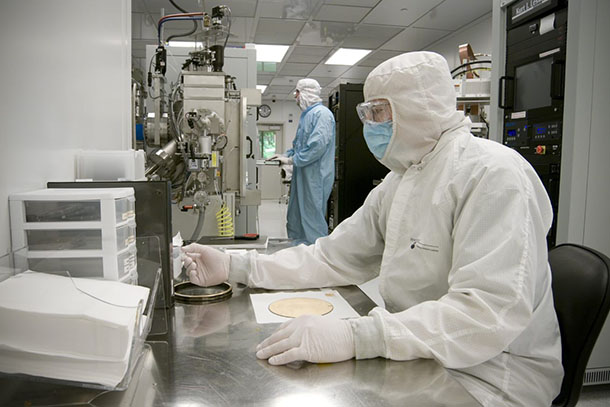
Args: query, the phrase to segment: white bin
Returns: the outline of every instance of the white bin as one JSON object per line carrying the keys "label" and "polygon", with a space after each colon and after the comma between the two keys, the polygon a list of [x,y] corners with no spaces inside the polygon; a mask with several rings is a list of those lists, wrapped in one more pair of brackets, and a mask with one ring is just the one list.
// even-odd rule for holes
{"label": "white bin", "polygon": [[114,280],[120,280],[135,269],[136,258],[135,251],[136,226],[135,221],[135,201],[133,188],[93,188],[89,189],[48,189],[10,195],[11,238],[13,249],[27,248],[26,261],[31,269],[49,272],[67,270],[76,277],[96,277]]}

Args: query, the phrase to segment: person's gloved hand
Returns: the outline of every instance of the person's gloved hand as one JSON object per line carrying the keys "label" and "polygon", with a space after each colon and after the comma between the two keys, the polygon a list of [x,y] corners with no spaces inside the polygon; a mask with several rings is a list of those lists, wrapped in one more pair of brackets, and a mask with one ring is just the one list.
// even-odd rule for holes
{"label": "person's gloved hand", "polygon": [[219,250],[195,243],[182,247],[182,249],[185,254],[184,259],[184,265],[187,275],[192,283],[201,286],[210,286],[220,284],[228,279],[230,264],[230,255]]}
{"label": "person's gloved hand", "polygon": [[330,317],[325,317],[314,315],[303,315],[282,324],[279,329],[257,346],[256,358],[267,359],[270,364],[279,365],[301,360],[316,363],[329,363],[347,360],[355,357],[355,347],[351,325],[348,321]]}
{"label": "person's gloved hand", "polygon": [[276,160],[280,161],[282,165],[293,165],[293,161],[292,157],[288,157],[284,155],[274,155],[274,156],[269,159],[272,160]]}

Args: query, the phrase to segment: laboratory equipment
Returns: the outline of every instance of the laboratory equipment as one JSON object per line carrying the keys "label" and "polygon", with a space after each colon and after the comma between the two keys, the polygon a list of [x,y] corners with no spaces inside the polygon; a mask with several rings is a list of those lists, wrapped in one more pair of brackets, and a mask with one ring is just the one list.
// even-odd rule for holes
{"label": "laboratory equipment", "polygon": [[563,113],[567,28],[567,2],[559,0],[544,2],[532,3],[522,0],[508,6],[506,40],[506,62],[505,75],[500,78],[500,86],[499,107],[503,109],[503,143],[521,153],[532,165],[541,179],[549,195],[553,208],[553,223],[547,239],[549,248],[555,246],[556,241],[562,142]]}
{"label": "laboratory equipment", "polygon": [[490,77],[491,65],[490,55],[474,53],[469,43],[459,45],[458,49],[460,58],[460,65],[453,69],[451,72],[455,87],[458,110],[462,110],[466,116],[472,120],[471,133],[477,137],[488,138],[489,130],[488,118],[489,112],[488,113],[491,93],[491,81]]}
{"label": "laboratory equipment", "polygon": [[[194,227],[189,233],[176,227],[174,233],[180,231],[186,240],[195,241],[204,236],[227,236],[257,232],[255,222],[241,222],[236,218],[248,216],[249,207],[260,205],[260,193],[255,182],[255,169],[248,171],[248,161],[254,161],[256,133],[249,137],[249,120],[256,117],[256,108],[260,103],[260,91],[253,89],[237,89],[234,77],[223,72],[225,48],[231,25],[231,10],[226,6],[213,7],[211,15],[205,12],[184,13],[165,16],[159,20],[159,44],[150,62],[151,70],[148,76],[153,109],[146,122],[144,142],[147,153],[146,178],[172,181],[172,200],[180,211],[174,211],[174,221]],[[171,83],[169,92],[165,91],[168,57],[162,31],[163,23],[183,20],[196,21],[198,29],[193,35],[198,44],[185,61],[175,83]]]}
{"label": "laboratory equipment", "polygon": [[[605,153],[608,139],[602,129],[607,128],[608,116],[602,107],[607,105],[608,93],[604,86],[605,82],[594,78],[603,78],[609,49],[605,44],[608,31],[608,9],[599,7],[604,1],[572,1],[552,0],[541,2],[502,0],[494,4],[493,39],[494,75],[501,86],[494,96],[502,107],[511,102],[522,109],[499,109],[491,116],[492,128],[497,128],[493,139],[506,142],[524,152],[524,156],[534,164],[549,193],[555,214],[550,235],[555,235],[555,243],[572,243],[586,245],[607,255],[610,248],[606,223],[599,220],[607,215],[608,190],[607,185],[608,161]],[[610,323],[606,321],[590,357],[585,374],[584,385],[610,384]],[[536,92],[529,98],[523,89],[529,83]],[[515,71],[510,73],[511,61]]]}
{"label": "laboratory equipment", "polygon": [[184,281],[175,285],[175,296],[178,301],[189,303],[210,303],[223,301],[231,297],[232,293],[232,286],[227,282],[216,285],[207,287],[202,287],[194,284],[188,281]]}
{"label": "laboratory equipment", "polygon": [[372,154],[369,150],[362,134],[362,123],[359,118],[356,109],[356,105],[364,101],[362,84],[348,84],[340,85],[332,91],[329,97],[329,107],[335,116],[336,126],[335,171],[335,180],[328,203],[327,218],[330,232],[343,220],[352,215],[363,203],[367,195],[376,186],[389,171]]}

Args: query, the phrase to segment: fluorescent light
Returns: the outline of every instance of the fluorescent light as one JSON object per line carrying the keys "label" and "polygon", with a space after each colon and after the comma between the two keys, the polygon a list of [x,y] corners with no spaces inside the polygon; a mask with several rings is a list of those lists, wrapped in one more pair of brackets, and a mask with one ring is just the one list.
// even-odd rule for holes
{"label": "fluorescent light", "polygon": [[176,47],[191,48],[202,47],[202,43],[200,42],[177,41],[176,41],[171,41],[167,44],[172,47]]}
{"label": "fluorescent light", "polygon": [[359,61],[371,52],[371,50],[359,49],[339,48],[324,64],[335,65],[353,65]]}
{"label": "fluorescent light", "polygon": [[256,88],[260,90],[262,92],[260,93],[264,93],[267,87],[267,85],[256,85]]}
{"label": "fluorescent light", "polygon": [[264,62],[281,62],[289,47],[290,46],[284,45],[265,45],[255,44],[256,52],[256,60]]}

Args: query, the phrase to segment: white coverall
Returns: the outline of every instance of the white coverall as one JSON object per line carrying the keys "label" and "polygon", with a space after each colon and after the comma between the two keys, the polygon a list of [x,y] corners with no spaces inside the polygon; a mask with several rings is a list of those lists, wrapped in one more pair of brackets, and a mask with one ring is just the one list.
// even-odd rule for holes
{"label": "white coverall", "polygon": [[551,205],[542,184],[531,166],[516,152],[498,143],[473,137],[470,133],[470,121],[457,110],[454,90],[446,61],[436,53],[420,52],[400,55],[383,63],[369,74],[364,87],[365,101],[384,97],[390,101],[393,114],[393,135],[381,162],[392,170],[383,182],[370,193],[362,207],[337,227],[330,236],[318,239],[314,245],[290,248],[271,255],[260,255],[253,251],[231,257],[230,278],[252,286],[279,289],[333,286],[363,283],[379,274],[381,294],[388,309],[375,308],[366,316],[351,320],[357,359],[383,357],[396,360],[431,358],[450,370],[475,398],[486,406],[549,406],[560,389],[562,375],[560,335],[552,298],[550,269],[547,260],[546,235],[552,220]]}

